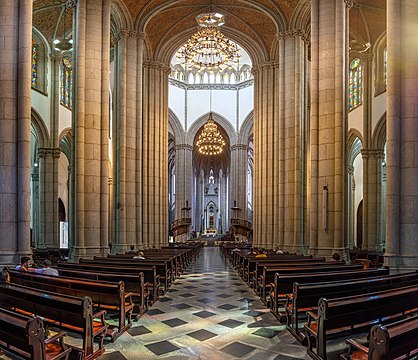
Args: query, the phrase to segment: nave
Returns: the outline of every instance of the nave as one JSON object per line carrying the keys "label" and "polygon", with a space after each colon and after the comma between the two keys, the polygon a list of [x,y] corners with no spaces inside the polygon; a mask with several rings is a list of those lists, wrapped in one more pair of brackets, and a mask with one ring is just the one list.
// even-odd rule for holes
{"label": "nave", "polygon": [[105,345],[106,353],[98,359],[103,360],[134,359],[200,359],[204,360],[231,359],[275,359],[279,360],[292,359],[308,359],[305,347],[300,345],[286,329],[286,325],[281,325],[249,287],[243,282],[229,263],[224,261],[218,248],[207,247],[201,250],[199,256],[186,273],[175,281],[166,295],[161,297],[144,316],[134,323],[132,328],[118,338],[116,342]]}

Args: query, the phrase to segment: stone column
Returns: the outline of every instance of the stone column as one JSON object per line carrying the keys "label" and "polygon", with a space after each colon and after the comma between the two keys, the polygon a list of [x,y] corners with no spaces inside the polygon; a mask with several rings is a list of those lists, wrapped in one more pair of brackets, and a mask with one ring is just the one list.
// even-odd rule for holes
{"label": "stone column", "polygon": [[160,247],[168,243],[168,75],[171,69],[164,64],[152,61],[144,61],[143,102],[142,146],[143,156],[142,191],[143,197],[143,216],[142,220],[143,238],[144,243],[149,247]]}
{"label": "stone column", "polygon": [[386,264],[398,270],[412,269],[418,267],[418,244],[417,240],[418,226],[418,152],[418,109],[417,105],[418,99],[416,88],[418,81],[418,43],[415,38],[418,31],[418,2],[409,0],[387,0],[387,39],[388,61],[387,104],[387,184],[386,207],[386,253],[385,258]]}
{"label": "stone column", "polygon": [[39,217],[40,213],[39,194],[39,176],[38,167],[34,167],[34,171],[31,175],[32,181],[32,187],[31,202],[33,218],[32,219],[32,243],[31,245],[37,248],[39,243],[40,225],[40,221]]}
{"label": "stone column", "polygon": [[[193,189],[192,185],[193,181],[193,172],[192,163],[193,147],[188,144],[178,144],[175,146],[176,154],[176,165],[175,190],[176,188],[175,220],[179,219],[186,215],[181,209],[186,207],[186,203],[192,206]],[[187,233],[175,238],[177,240],[182,241],[187,239]],[[193,212],[193,205],[190,213],[190,217]]]}
{"label": "stone column", "polygon": [[75,14],[75,32],[74,41],[75,47],[73,123],[74,135],[71,181],[73,185],[71,230],[70,235],[73,239],[74,246],[70,249],[70,256],[75,260],[96,255],[103,255],[108,253],[108,204],[109,152],[108,148],[109,130],[109,65],[110,43],[110,0],[84,0],[78,2]]}
{"label": "stone column", "polygon": [[0,4],[0,73],[0,214],[0,233],[2,237],[0,244],[0,264],[18,263],[20,256],[30,254],[30,132],[31,110],[31,56],[32,34],[32,0],[2,0]]}
{"label": "stone column", "polygon": [[[61,152],[59,148],[59,118],[60,96],[60,69],[62,56],[55,51],[51,58],[51,81],[50,108],[50,116],[51,122],[49,144],[45,144],[45,148],[39,149],[40,192],[39,196],[40,200],[40,227],[39,240],[37,244],[38,248],[60,248],[59,229],[58,198],[58,162]],[[74,5],[68,2],[65,6],[70,8]]]}
{"label": "stone column", "polygon": [[346,130],[345,105],[345,90],[347,47],[346,5],[344,0],[312,0],[311,16],[312,22],[311,63],[312,74],[311,109],[311,191],[310,198],[311,204],[310,225],[310,253],[319,256],[329,256],[335,251],[344,252],[346,248],[344,237],[344,204],[346,184],[345,148]]}
{"label": "stone column", "polygon": [[353,249],[354,245],[354,214],[355,192],[355,187],[354,170],[355,170],[353,165],[347,165],[348,179],[347,178],[349,196],[348,197],[348,225],[347,227],[348,231],[347,235],[348,241],[348,247]]}
{"label": "stone column", "polygon": [[283,235],[279,217],[279,205],[280,185],[281,179],[279,171],[279,164],[282,154],[279,148],[281,143],[279,139],[282,134],[282,129],[280,129],[279,116],[279,65],[276,61],[253,68],[254,78],[254,152],[255,175],[254,182],[254,236],[253,245],[260,247],[272,247],[273,244],[278,244]]}
{"label": "stone column", "polygon": [[233,206],[236,201],[236,206],[241,209],[237,214],[240,219],[247,220],[247,174],[247,153],[248,149],[246,144],[235,144],[230,147],[231,153],[231,171],[230,194],[230,199],[229,203]]}
{"label": "stone column", "polygon": [[306,53],[305,53],[307,38],[303,30],[299,29],[292,29],[279,35],[280,41],[280,61],[283,68],[279,82],[283,84],[280,88],[281,96],[283,109],[281,119],[282,136],[281,140],[284,144],[284,150],[282,176],[283,188],[281,204],[282,204],[284,232],[283,244],[286,250],[295,251],[299,253],[305,251],[304,226],[303,222],[305,191],[304,193],[305,166],[304,162],[305,158],[304,148],[306,119],[305,115],[307,108],[305,101],[305,64]]}
{"label": "stone column", "polygon": [[40,234],[38,244],[38,248],[60,248],[59,233],[58,198],[58,162],[61,152],[59,148],[40,148],[38,153],[39,159],[40,183],[40,192],[39,196],[40,200]]}
{"label": "stone column", "polygon": [[113,150],[113,168],[114,240],[115,252],[125,252],[132,245],[143,247],[142,228],[142,190],[141,186],[142,180],[142,106],[142,77],[143,39],[142,34],[132,31],[122,31],[116,38],[116,46],[115,69],[116,75],[115,110],[115,123],[113,128],[115,143]]}
{"label": "stone column", "polygon": [[381,225],[382,197],[382,162],[384,158],[384,154],[383,150],[377,149],[362,149],[361,153],[363,158],[363,230],[363,248],[370,250],[382,251]]}

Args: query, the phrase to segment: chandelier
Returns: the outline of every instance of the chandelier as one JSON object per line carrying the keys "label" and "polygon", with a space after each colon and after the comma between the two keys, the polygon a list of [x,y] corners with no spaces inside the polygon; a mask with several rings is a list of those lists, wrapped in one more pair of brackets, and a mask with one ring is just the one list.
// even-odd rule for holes
{"label": "chandelier", "polygon": [[222,70],[222,66],[225,66],[231,63],[237,63],[240,57],[239,53],[239,49],[237,45],[222,34],[218,28],[224,24],[224,18],[222,14],[210,12],[196,16],[196,20],[201,29],[188,40],[179,51],[178,58],[184,60],[184,63],[190,63],[193,67],[202,68],[210,68],[208,69],[219,68]]}
{"label": "chandelier", "polygon": [[212,113],[210,113],[209,117],[200,134],[196,143],[199,152],[204,155],[216,155],[221,154],[225,145],[225,141],[223,137],[219,131],[216,124],[212,118]]}

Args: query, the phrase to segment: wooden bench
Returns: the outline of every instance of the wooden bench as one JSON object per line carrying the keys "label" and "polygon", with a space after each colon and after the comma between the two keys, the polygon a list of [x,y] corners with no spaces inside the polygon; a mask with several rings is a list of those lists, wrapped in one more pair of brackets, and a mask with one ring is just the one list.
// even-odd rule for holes
{"label": "wooden bench", "polygon": [[285,308],[287,321],[288,329],[300,342],[306,337],[300,332],[299,325],[302,316],[308,311],[312,311],[316,310],[319,299],[323,297],[328,299],[333,298],[340,298],[346,296],[360,295],[366,293],[394,289],[414,285],[418,285],[418,272],[413,272],[405,274],[384,276],[366,279],[354,279],[347,281],[340,280],[325,283],[301,284],[297,282],[294,283],[292,296],[288,296]]}
{"label": "wooden bench", "polygon": [[267,299],[267,294],[270,292],[274,278],[276,273],[284,274],[299,273],[315,273],[331,271],[332,272],[340,272],[354,270],[361,270],[363,266],[359,265],[350,265],[338,264],[334,265],[331,263],[320,263],[316,264],[298,264],[286,267],[278,265],[270,267],[266,266],[263,267],[263,273],[257,281],[257,286],[258,292],[262,301],[268,306]]}
{"label": "wooden bench", "polygon": [[66,333],[62,331],[51,337],[45,338],[44,327],[43,321],[37,317],[34,318],[20,314],[1,308],[0,309],[0,348],[11,354],[16,355],[20,358],[35,360],[50,360],[67,359],[72,349],[64,344],[63,339]]}
{"label": "wooden bench", "polygon": [[93,272],[95,271],[87,270],[82,271],[71,269],[58,269],[61,277],[84,279],[94,281],[102,281],[114,283],[124,282],[126,291],[132,294],[132,299],[134,304],[134,308],[133,312],[136,320],[147,311],[149,306],[152,302],[150,298],[151,294],[148,284],[150,283],[144,282],[144,275],[142,272],[138,275],[134,275],[113,273]]}
{"label": "wooden bench", "polygon": [[118,314],[118,323],[117,327],[109,326],[107,332],[111,339],[113,341],[132,326],[131,318],[134,306],[131,293],[125,291],[125,284],[122,280],[117,283],[93,280],[84,280],[73,278],[42,275],[31,273],[25,273],[8,269],[10,280],[13,283],[46,291],[78,297],[82,297],[89,296],[93,302],[95,310],[104,309]]}
{"label": "wooden bench", "polygon": [[282,274],[276,273],[274,277],[274,282],[271,286],[270,299],[270,304],[271,310],[275,316],[281,319],[278,310],[279,306],[279,302],[283,302],[287,300],[286,295],[293,293],[293,285],[295,282],[304,283],[316,283],[334,281],[339,281],[364,278],[371,278],[389,275],[389,268],[385,268],[342,271],[331,271],[315,273],[310,273]]}
{"label": "wooden bench", "polygon": [[[2,307],[28,315],[41,317],[45,323],[81,335],[83,340],[83,344],[80,350],[83,359],[93,359],[104,353],[103,341],[108,327],[104,318],[106,311],[102,310],[93,314],[93,305],[92,300],[88,297],[81,298],[49,292],[42,291],[15,284],[0,284],[0,304]],[[94,350],[94,338],[98,338],[98,349]]]}
{"label": "wooden bench", "polygon": [[137,268],[150,267],[155,267],[161,286],[159,286],[159,289],[163,295],[168,290],[172,280],[171,276],[172,276],[170,261],[158,260],[127,259],[123,260],[112,259],[102,258],[96,259],[80,259],[79,264],[92,264],[101,266],[105,266],[106,268],[115,267],[117,268],[122,267],[125,269],[129,268],[133,270]]}
{"label": "wooden bench", "polygon": [[327,354],[326,347],[327,339],[333,336],[338,338],[347,333],[370,331],[371,327],[377,323],[390,322],[399,320],[406,315],[418,310],[418,286],[412,286],[404,288],[370,293],[342,298],[329,299],[321,298],[318,303],[318,312],[307,311],[308,319],[304,326],[308,341],[308,347],[307,351],[310,356],[315,359],[327,359]]}
{"label": "wooden bench", "polygon": [[376,325],[371,328],[369,339],[369,347],[364,346],[352,339],[347,340],[349,347],[348,352],[340,356],[341,359],[346,360],[356,359],[357,360],[372,360],[407,359],[415,358],[418,354],[418,314],[396,322],[385,325]]}
{"label": "wooden bench", "polygon": [[[156,271],[156,267],[154,266],[144,267],[146,266],[136,267],[128,267],[116,264],[107,264],[81,263],[74,263],[66,262],[64,263],[58,263],[57,267],[60,273],[64,270],[76,270],[81,273],[82,272],[106,273],[107,274],[129,275],[142,276],[139,274],[143,273],[144,281],[146,283],[148,283],[148,287],[150,292],[150,296],[149,300],[151,305],[158,299],[159,295],[160,279]],[[126,286],[126,280],[125,283]]]}

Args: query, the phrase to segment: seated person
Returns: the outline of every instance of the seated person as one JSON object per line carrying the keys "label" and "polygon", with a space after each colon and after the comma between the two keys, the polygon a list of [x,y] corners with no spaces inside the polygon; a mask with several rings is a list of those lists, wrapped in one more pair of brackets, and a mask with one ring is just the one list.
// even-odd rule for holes
{"label": "seated person", "polygon": [[3,269],[0,274],[0,284],[9,283],[10,281],[10,276],[8,271],[6,267],[4,268]]}
{"label": "seated person", "polygon": [[253,255],[257,255],[258,253],[254,248],[250,248],[249,254]]}
{"label": "seated person", "polygon": [[331,260],[329,261],[334,262],[340,261],[340,255],[338,253],[334,253],[332,256]]}
{"label": "seated person", "polygon": [[35,271],[33,270],[35,269],[30,268],[30,257],[26,256],[22,256],[20,261],[20,265],[17,265],[15,269],[16,270],[23,272]]}
{"label": "seated person", "polygon": [[134,257],[132,258],[135,259],[145,259],[144,254],[142,251],[138,251]]}
{"label": "seated person", "polygon": [[35,269],[35,273],[44,275],[59,276],[59,273],[57,269],[52,268],[52,264],[50,260],[49,259],[45,259],[43,262],[43,268],[37,269]]}
{"label": "seated person", "polygon": [[127,252],[127,254],[132,254],[136,255],[137,253],[136,249],[135,251],[135,246],[133,245],[130,246],[130,251]]}
{"label": "seated person", "polygon": [[255,256],[257,257],[255,258],[266,258],[267,256],[266,250],[262,248],[261,247],[259,254]]}
{"label": "seated person", "polygon": [[275,253],[278,254],[283,254],[283,251],[278,247],[276,247]]}

